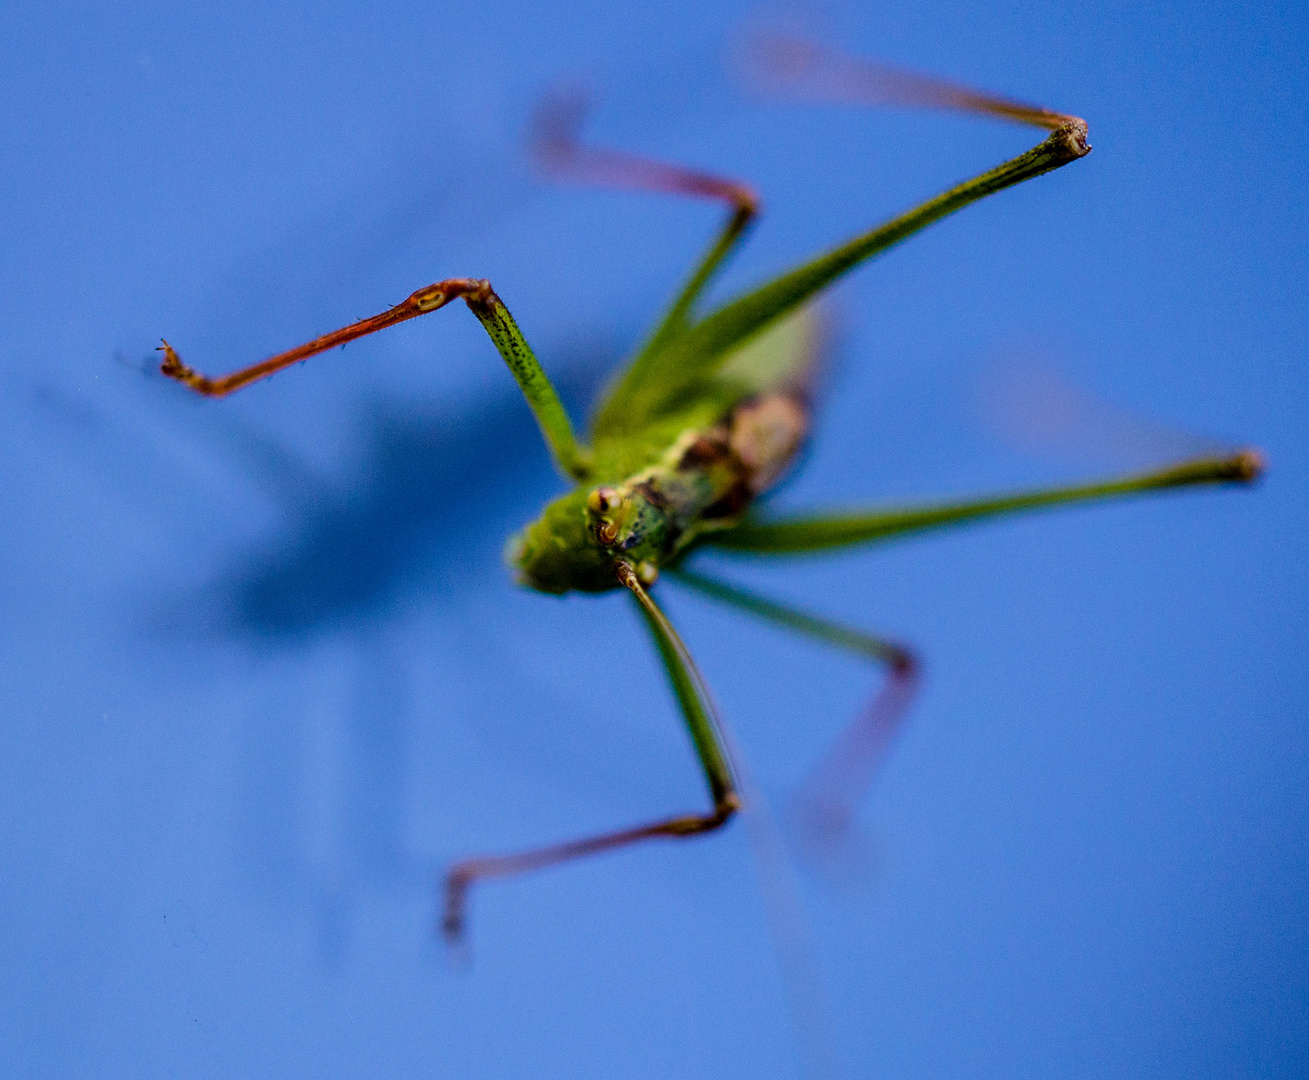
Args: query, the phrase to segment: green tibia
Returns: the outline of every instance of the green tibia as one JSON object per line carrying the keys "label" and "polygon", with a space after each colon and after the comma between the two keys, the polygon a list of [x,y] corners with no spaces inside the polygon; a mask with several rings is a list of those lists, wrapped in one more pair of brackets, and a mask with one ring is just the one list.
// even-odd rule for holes
{"label": "green tibia", "polygon": [[666,571],[673,580],[716,600],[735,606],[756,616],[865,658],[892,664],[904,664],[909,658],[905,649],[889,641],[830,620],[819,618],[799,609],[766,598],[741,588],[690,570],[679,564]]}
{"label": "green tibia", "polygon": [[655,642],[673,690],[677,698],[696,752],[704,770],[710,793],[715,805],[715,816],[697,823],[692,819],[686,832],[703,831],[703,826],[716,827],[739,806],[733,779],[733,771],[705,683],[688,650],[672,625],[629,567],[624,563],[618,577],[633,593]]}
{"label": "green tibia", "polygon": [[1224,458],[1206,458],[1147,473],[1110,481],[1022,492],[992,498],[952,501],[904,508],[799,517],[770,521],[746,521],[735,528],[703,537],[704,541],[721,547],[764,554],[801,553],[872,542],[904,534],[1016,512],[1185,486],[1252,481],[1262,472],[1262,461],[1257,452],[1246,450]]}
{"label": "green tibia", "polygon": [[535,416],[544,438],[561,471],[577,480],[590,474],[591,452],[577,442],[569,418],[552,385],[509,311],[485,281],[483,290],[465,295],[466,303],[482,324],[511,371]]}
{"label": "green tibia", "polygon": [[1067,164],[1089,153],[1084,122],[1070,119],[1034,148],[821,255],[720,308],[656,351],[644,350],[611,393],[592,424],[597,440],[649,422],[656,415],[693,399],[707,385],[732,351],[774,322],[806,302],[855,267],[898,244],[929,225],[982,198]]}

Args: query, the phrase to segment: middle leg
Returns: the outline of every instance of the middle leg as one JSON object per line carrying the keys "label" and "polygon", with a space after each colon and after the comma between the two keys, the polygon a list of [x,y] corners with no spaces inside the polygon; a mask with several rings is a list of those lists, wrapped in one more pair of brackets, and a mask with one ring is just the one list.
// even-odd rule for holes
{"label": "middle leg", "polygon": [[706,596],[837,647],[885,667],[886,681],[857,717],[839,735],[798,789],[794,802],[804,842],[816,854],[837,848],[848,832],[860,802],[868,792],[901,729],[921,679],[921,665],[912,651],[898,643],[820,618],[702,574],[679,567],[666,572],[674,580]]}
{"label": "middle leg", "polygon": [[533,140],[536,159],[543,170],[560,179],[609,187],[658,192],[721,201],[728,207],[729,217],[640,354],[654,353],[685,328],[695,301],[759,212],[758,195],[745,183],[683,166],[617,150],[583,144],[578,137],[587,109],[586,99],[579,94],[557,94],[544,100],[537,113]]}
{"label": "middle leg", "polygon": [[651,632],[687,724],[698,757],[706,777],[713,806],[709,813],[682,815],[630,828],[514,854],[476,857],[458,862],[446,872],[441,932],[452,945],[462,939],[466,918],[467,892],[474,883],[498,877],[513,876],[660,837],[688,837],[719,829],[742,805],[726,748],[720,736],[712,702],[703,680],[684,643],[628,563],[619,560],[615,568],[619,582],[633,593]]}

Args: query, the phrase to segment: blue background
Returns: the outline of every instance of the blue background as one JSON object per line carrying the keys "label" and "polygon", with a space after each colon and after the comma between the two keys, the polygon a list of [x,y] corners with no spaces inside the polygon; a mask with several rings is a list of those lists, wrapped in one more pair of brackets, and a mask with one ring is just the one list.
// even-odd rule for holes
{"label": "blue background", "polygon": [[[558,79],[582,80],[600,94],[591,138],[752,180],[768,212],[716,292],[726,294],[1030,145],[1030,131],[975,119],[759,101],[734,87],[723,62],[731,36],[759,14],[745,4],[280,5],[16,5],[0,17],[0,609],[0,1057],[7,1075],[76,1077],[797,1076],[796,1041],[743,828],[692,845],[657,845],[479,891],[471,968],[454,970],[432,935],[437,873],[454,856],[562,838],[700,804],[703,787],[640,626],[623,598],[549,600],[516,590],[498,561],[501,540],[558,487],[524,409],[475,321],[456,309],[355,344],[222,403],[194,400],[150,372],[160,334],[198,367],[224,371],[369,313],[449,274],[490,277],[573,398],[641,335],[721,216],[718,208],[649,196],[559,188],[533,179],[521,147],[532,103]],[[834,881],[798,874],[838,1058],[850,1076],[1292,1076],[1309,1060],[1306,542],[1306,21],[1295,5],[831,4],[801,26],[825,42],[1087,116],[1095,152],[1083,162],[970,209],[851,278],[833,297],[841,332],[816,445],[780,504],[814,506],[1017,486],[1140,466],[1143,447],[1082,430],[1051,445],[1020,444],[977,389],[1017,357],[1142,417],[1148,445],[1186,454],[1201,436],[1264,447],[1272,468],[1258,490],[1209,490],[1016,521],[781,566],[714,560],[734,579],[915,644],[927,661],[927,685],[861,819],[868,844]],[[662,590],[773,801],[781,801],[877,682],[855,662],[670,589]]]}

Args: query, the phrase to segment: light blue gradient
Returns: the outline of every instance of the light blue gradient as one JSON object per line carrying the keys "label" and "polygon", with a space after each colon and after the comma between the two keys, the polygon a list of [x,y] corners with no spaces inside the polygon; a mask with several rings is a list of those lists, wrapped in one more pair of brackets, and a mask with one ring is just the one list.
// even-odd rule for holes
{"label": "light blue gradient", "polygon": [[[766,102],[741,93],[724,64],[734,34],[761,15],[745,3],[581,4],[21,6],[0,16],[0,628],[0,1072],[23,1077],[798,1077],[801,1069],[744,829],[684,845],[654,845],[477,892],[471,969],[452,970],[433,935],[436,876],[452,857],[549,841],[700,805],[703,788],[651,651],[623,598],[547,600],[513,588],[498,548],[557,486],[526,410],[475,319],[454,309],[354,344],[221,403],[197,400],[148,373],[161,334],[197,367],[225,371],[379,309],[446,275],[489,277],[574,403],[656,316],[719,220],[718,208],[643,195],[556,188],[532,178],[521,145],[533,102],[558,79],[583,80],[600,95],[592,139],[749,179],[763,195],[766,216],[715,292],[723,297],[1030,145],[1030,131],[976,119]],[[834,297],[840,333],[813,453],[778,501],[793,508],[1005,488],[1108,471],[1122,463],[1093,440],[1066,458],[1019,449],[991,434],[975,388],[997,367],[1038,354],[1071,381],[1166,430],[1263,447],[1271,470],[1258,489],[1195,492],[967,529],[854,554],[778,564],[706,559],[735,580],[913,644],[926,660],[927,686],[863,816],[869,857],[844,885],[799,877],[828,993],[836,1053],[850,1077],[1288,1077],[1309,1061],[1309,741],[1306,733],[1309,426],[1306,13],[1293,5],[835,4],[806,27],[828,43],[1086,116],[1095,151],[1086,160],[968,210],[855,275]],[[667,602],[772,798],[780,803],[876,684],[862,665],[667,588]]]}

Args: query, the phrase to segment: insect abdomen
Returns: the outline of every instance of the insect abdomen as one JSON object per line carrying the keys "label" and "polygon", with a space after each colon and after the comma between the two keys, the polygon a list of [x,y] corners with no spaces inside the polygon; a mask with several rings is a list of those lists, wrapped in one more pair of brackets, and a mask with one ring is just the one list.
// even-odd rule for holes
{"label": "insect abdomen", "polygon": [[637,562],[646,561],[657,567],[675,555],[701,532],[726,528],[736,523],[755,497],[776,482],[795,455],[808,429],[808,409],[797,395],[775,394],[748,400],[735,407],[722,422],[707,430],[683,432],[658,463],[620,485],[598,489],[592,494],[591,505],[597,536],[601,544]]}

